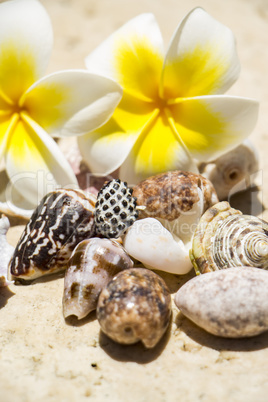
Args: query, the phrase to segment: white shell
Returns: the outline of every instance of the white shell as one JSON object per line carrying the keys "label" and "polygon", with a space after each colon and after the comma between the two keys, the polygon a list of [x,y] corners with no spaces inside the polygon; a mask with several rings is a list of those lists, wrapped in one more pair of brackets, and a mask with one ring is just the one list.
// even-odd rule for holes
{"label": "white shell", "polygon": [[75,315],[78,319],[82,319],[92,311],[96,309],[98,298],[101,291],[117,273],[124,269],[132,268],[133,263],[120,244],[112,240],[100,238],[92,238],[78,243],[71,256],[68,267],[65,274],[63,302],[63,314],[65,318],[71,315]]}
{"label": "white shell", "polygon": [[189,256],[189,250],[180,239],[173,236],[157,219],[151,218],[146,218],[137,221],[129,228],[123,240],[125,248],[129,255],[141,262],[145,267],[175,274],[186,274],[193,268]]}
{"label": "white shell", "polygon": [[3,214],[0,220],[0,257],[1,255],[0,262],[0,287],[9,285],[9,284],[13,282],[7,280],[8,266],[9,263],[13,255],[14,251],[14,247],[10,245],[7,241],[6,236],[8,229],[9,231],[10,224],[8,218],[4,215]]}
{"label": "white shell", "polygon": [[247,267],[241,267],[239,268],[231,268],[227,270],[217,271],[198,276],[190,280],[179,289],[174,298],[175,303],[182,313],[196,324],[212,334],[220,336],[233,338],[254,336],[268,330],[268,272],[257,268]]}
{"label": "white shell", "polygon": [[216,190],[219,200],[225,200],[233,194],[246,189],[251,183],[251,186],[254,178],[250,176],[257,172],[259,168],[259,157],[256,149],[250,141],[251,140],[245,140],[244,142],[233,150],[225,154],[213,162],[206,164],[202,163],[199,167],[201,174],[212,182]]}

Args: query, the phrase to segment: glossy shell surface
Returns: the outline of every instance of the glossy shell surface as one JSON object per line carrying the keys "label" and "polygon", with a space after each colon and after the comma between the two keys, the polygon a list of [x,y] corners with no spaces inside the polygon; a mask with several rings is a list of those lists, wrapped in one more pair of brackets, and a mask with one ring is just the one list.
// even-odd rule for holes
{"label": "glossy shell surface", "polygon": [[119,273],[109,283],[102,291],[98,300],[97,315],[101,328],[105,334],[118,343],[127,344],[132,344],[141,341],[148,348],[154,347],[159,341],[168,327],[171,315],[171,298],[169,292],[163,279],[151,271],[143,268],[133,268]]}
{"label": "glossy shell surface", "polygon": [[190,254],[191,259],[197,274],[209,272],[231,267],[246,266],[268,269],[268,223],[256,217],[249,215],[244,215],[238,210],[231,208],[228,202],[223,201],[215,205],[206,211],[202,217],[194,234]]}
{"label": "glossy shell surface", "polygon": [[116,274],[122,270],[133,267],[133,262],[124,250],[122,246],[115,241],[101,238],[93,238],[83,241],[78,244],[72,254],[65,275],[64,284],[63,307],[63,312],[64,318],[74,314],[80,320],[92,311],[96,309],[98,298],[101,291]]}
{"label": "glossy shell surface", "polygon": [[172,235],[159,221],[154,218],[147,218],[138,220],[129,228],[125,237],[124,238],[124,246],[129,255],[141,262],[146,268],[159,270],[175,274],[187,274],[192,268],[192,264],[189,257],[189,250],[180,239],[175,239]]}
{"label": "glossy shell surface", "polygon": [[217,196],[213,185],[205,178],[201,175],[189,172],[177,171],[171,171],[154,176],[153,176],[143,181],[134,187],[133,194],[137,199],[137,205],[143,206],[147,207],[144,211],[140,211],[140,217],[155,217],[169,220],[171,221],[177,218],[182,214],[191,211],[195,203],[200,202],[200,193],[197,189],[201,189],[203,195],[202,200],[204,211],[217,201]]}
{"label": "glossy shell surface", "polygon": [[218,336],[231,338],[248,337],[257,335],[268,330],[268,272],[254,267],[240,267],[219,271],[211,272],[206,275],[200,275],[190,280],[179,289],[174,298],[175,304],[183,314],[199,326],[208,332]]}
{"label": "glossy shell surface", "polygon": [[16,247],[9,269],[9,277],[12,279],[19,278],[27,280],[31,280],[47,274],[55,273],[64,269],[67,267],[67,263],[73,250],[78,243],[84,239],[91,237],[94,231],[94,223],[93,214],[96,197],[87,197],[80,191],[60,189],[46,195],[42,200],[32,215]]}
{"label": "glossy shell surface", "polygon": [[137,205],[147,207],[139,213],[139,218],[153,217],[159,220],[167,229],[185,242],[189,241],[198,222],[201,216],[207,208],[218,202],[216,192],[210,181],[198,174],[180,171],[171,171],[151,177],[143,181],[134,187],[133,194],[137,199]]}

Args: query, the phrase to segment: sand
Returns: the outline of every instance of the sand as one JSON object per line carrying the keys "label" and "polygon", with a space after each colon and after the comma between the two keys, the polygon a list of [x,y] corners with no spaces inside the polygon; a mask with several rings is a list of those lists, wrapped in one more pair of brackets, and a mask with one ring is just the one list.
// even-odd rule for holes
{"label": "sand", "polygon": [[[101,333],[94,312],[79,322],[73,318],[66,322],[62,314],[63,277],[56,277],[27,286],[12,286],[0,290],[0,402],[56,402],[88,401],[145,402],[202,401],[263,402],[267,400],[268,388],[267,370],[268,366],[268,333],[249,339],[234,340],[218,338],[208,334],[183,317],[173,304],[172,322],[165,336],[153,350],[146,350],[141,344],[122,346],[114,343]],[[71,68],[84,68],[84,57],[119,26],[139,13],[151,11],[155,14],[167,44],[180,19],[192,8],[199,5],[232,29],[236,37],[241,66],[241,74],[238,81],[228,93],[235,95],[255,98],[260,101],[260,112],[257,125],[250,137],[260,154],[260,169],[258,177],[258,188],[252,187],[241,197],[234,197],[233,204],[244,211],[251,212],[268,220],[268,129],[268,77],[267,73],[268,57],[268,0],[206,0],[184,2],[176,0],[43,0],[54,26],[55,43],[48,72]],[[173,295],[186,280],[195,275],[191,273],[186,276],[163,275]],[[24,226],[13,226],[9,233],[9,241],[15,245]]]}

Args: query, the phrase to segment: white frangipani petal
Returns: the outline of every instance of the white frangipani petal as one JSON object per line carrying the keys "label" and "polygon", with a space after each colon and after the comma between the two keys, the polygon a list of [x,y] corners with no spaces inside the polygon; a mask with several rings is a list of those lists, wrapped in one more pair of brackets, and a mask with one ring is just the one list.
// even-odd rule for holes
{"label": "white frangipani petal", "polygon": [[230,29],[213,18],[201,8],[196,8],[189,13],[182,21],[178,27],[171,41],[164,63],[163,74],[160,92],[164,97],[187,97],[223,93],[235,82],[239,75],[240,67],[233,34]]}
{"label": "white frangipani petal", "polygon": [[[116,132],[106,136],[102,134],[102,130],[78,137],[78,143],[82,157],[86,160],[89,167],[92,171],[101,175],[108,175],[117,169],[124,162],[133,146],[138,136],[138,133],[130,134],[127,135],[122,132]],[[112,119],[107,125],[113,124]]]}
{"label": "white frangipani petal", "polygon": [[259,103],[252,99],[222,95],[211,95],[185,99],[171,108],[175,126],[186,146],[191,154],[200,161],[207,161],[212,160],[218,157],[234,148],[246,139],[255,127],[258,115]]}
{"label": "white frangipani petal", "polygon": [[58,147],[54,140],[49,137],[46,132],[27,115],[23,113],[22,119],[17,125],[9,142],[6,157],[6,169],[12,185],[23,197],[36,205],[44,195],[58,187],[74,188],[78,187],[77,181],[73,171]]}
{"label": "white frangipani petal", "polygon": [[0,75],[1,89],[6,96],[11,102],[16,102],[25,90],[37,79],[43,75],[47,67],[53,43],[53,35],[51,23],[46,11],[39,1],[35,0],[11,0],[0,4]]}
{"label": "white frangipani petal", "polygon": [[111,116],[115,108],[121,100],[122,94],[122,88],[115,82],[105,77],[91,73],[85,70],[70,70],[54,73],[45,77],[34,84],[26,93],[22,100],[23,105],[34,120],[50,134],[54,136],[62,136],[79,135],[87,133],[103,125]]}
{"label": "white frangipani petal", "polygon": [[157,23],[153,14],[149,13],[144,13],[132,19],[116,31],[110,36],[98,47],[88,55],[85,61],[89,71],[104,75],[116,80],[118,79],[118,74],[116,70],[116,58],[118,55],[118,51],[123,43],[127,43],[130,49],[133,48],[133,42],[143,40],[152,44],[152,45],[158,53],[163,54],[163,41],[161,33]]}

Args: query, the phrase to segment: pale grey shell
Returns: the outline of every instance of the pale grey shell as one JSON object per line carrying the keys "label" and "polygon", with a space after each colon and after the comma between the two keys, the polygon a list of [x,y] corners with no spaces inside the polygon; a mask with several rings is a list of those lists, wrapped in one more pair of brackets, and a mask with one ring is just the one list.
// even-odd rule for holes
{"label": "pale grey shell", "polygon": [[122,270],[132,268],[133,263],[120,244],[112,240],[100,238],[93,238],[83,241],[77,245],[71,256],[68,267],[65,274],[64,284],[63,307],[63,314],[65,318],[71,315],[75,315],[78,319],[82,319],[92,311],[96,309],[98,297],[101,291],[116,274]]}
{"label": "pale grey shell", "polygon": [[268,223],[256,217],[249,215],[244,215],[238,210],[231,208],[228,202],[223,201],[215,205],[206,211],[200,220],[193,237],[192,242],[192,248],[190,251],[190,258],[197,274],[201,274],[226,268],[242,266],[249,266],[259,268],[268,269]]}
{"label": "pale grey shell", "polygon": [[148,348],[154,347],[159,341],[168,327],[171,315],[171,298],[166,285],[163,279],[150,270],[139,268],[133,268],[121,272],[103,289],[98,300],[97,315],[102,331],[113,340],[119,343],[126,344],[132,344],[141,341]]}
{"label": "pale grey shell", "polygon": [[9,267],[9,279],[17,279],[31,280],[41,276],[61,271],[67,267],[67,263],[73,250],[78,243],[84,239],[92,236],[94,232],[94,219],[93,215],[96,198],[95,196],[87,197],[80,191],[60,189],[47,194],[43,199],[33,213],[15,249],[14,254]]}
{"label": "pale grey shell", "polygon": [[217,271],[195,277],[182,286],[177,292],[174,299],[176,305],[182,313],[196,324],[212,334],[219,336],[232,338],[247,337],[254,336],[268,330],[268,272],[254,267],[237,267],[221,271]]}
{"label": "pale grey shell", "polygon": [[252,185],[254,182],[254,174],[258,173],[259,165],[259,157],[257,151],[252,143],[247,139],[241,144],[239,146],[223,155],[214,161],[207,163],[200,163],[199,168],[201,174],[211,181],[213,184],[220,200],[225,200],[232,195],[239,191],[246,190],[248,186]]}

